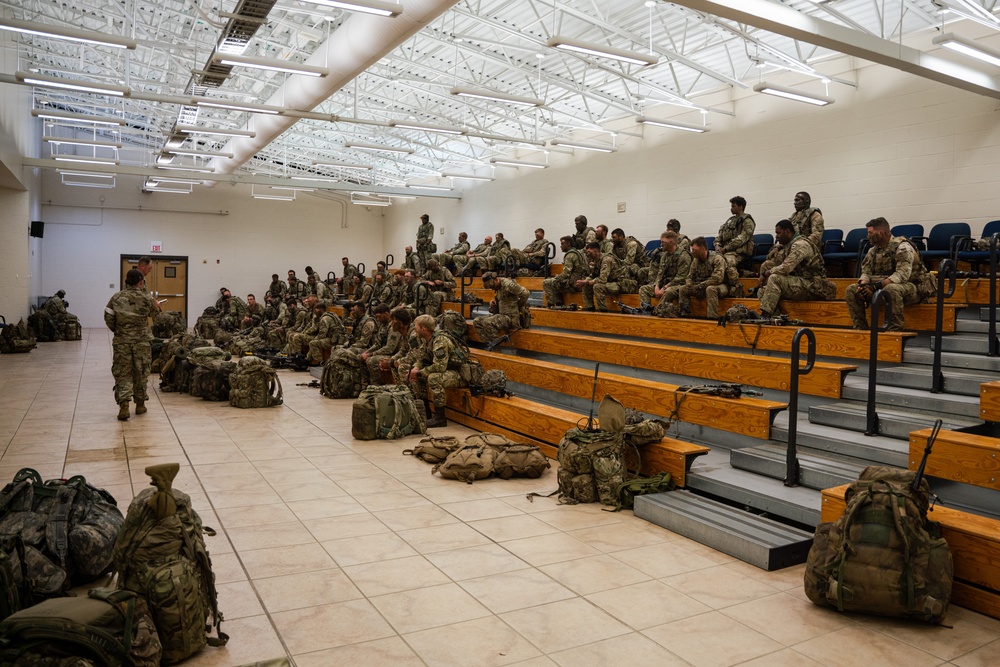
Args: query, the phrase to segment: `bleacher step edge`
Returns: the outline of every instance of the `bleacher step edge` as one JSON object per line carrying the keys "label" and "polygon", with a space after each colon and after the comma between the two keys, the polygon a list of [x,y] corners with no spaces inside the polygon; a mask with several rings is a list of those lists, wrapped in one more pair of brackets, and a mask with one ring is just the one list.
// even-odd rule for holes
{"label": "bleacher step edge", "polygon": [[[834,459],[799,451],[797,456],[800,472],[799,483],[805,487],[820,490],[855,481],[865,465]],[[787,447],[783,445],[766,444],[731,450],[731,465],[735,468],[767,476],[773,479],[783,480],[786,476],[786,458]]]}
{"label": "bleacher step edge", "polygon": [[[814,424],[829,426],[863,434],[866,429],[866,405],[858,402],[842,402],[809,407],[809,421]],[[891,438],[908,442],[910,431],[933,427],[936,415],[910,413],[892,410],[884,407],[877,407],[876,411],[879,417],[879,434],[884,437]],[[945,419],[944,428],[951,430],[967,427],[977,422],[970,420],[964,420],[960,419]],[[883,461],[888,464],[906,467],[908,450],[902,456],[902,461]]]}
{"label": "bleacher step edge", "polygon": [[773,571],[805,562],[813,539],[813,534],[680,490],[672,492],[640,496],[635,499],[634,515],[765,570]]}
{"label": "bleacher step edge", "polygon": [[[918,368],[897,367],[877,370],[877,382],[881,385],[927,390],[931,390],[932,382],[932,377],[926,368]],[[957,394],[969,396],[979,396],[981,384],[996,379],[985,375],[978,375],[971,373],[943,370],[942,374],[944,378],[944,391],[951,394]]]}
{"label": "bleacher step edge", "polygon": [[[956,334],[942,338],[941,352],[955,352],[986,355],[988,351],[987,341],[987,337],[974,334]],[[930,346],[933,351],[935,343],[933,337],[930,342]]]}
{"label": "bleacher step edge", "polygon": [[[950,394],[933,394],[923,390],[885,386],[878,386],[876,392],[876,404],[898,407],[906,411],[942,413],[960,417],[979,418],[979,398]],[[848,377],[845,381],[841,395],[843,399],[863,402],[867,402],[868,386],[868,378],[860,377]]]}
{"label": "bleacher step edge", "polygon": [[[970,354],[942,352],[942,366],[946,369],[962,370],[987,373],[995,373],[1000,372],[1000,357],[989,357],[978,354]],[[904,364],[918,364],[924,366],[929,366],[933,365],[934,354],[933,350],[914,347],[907,347],[904,352],[903,359]]]}

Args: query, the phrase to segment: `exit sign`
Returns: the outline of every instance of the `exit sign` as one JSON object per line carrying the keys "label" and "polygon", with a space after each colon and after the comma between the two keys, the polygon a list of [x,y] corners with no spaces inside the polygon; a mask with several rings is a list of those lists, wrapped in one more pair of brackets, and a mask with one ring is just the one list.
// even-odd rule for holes
{"label": "exit sign", "polygon": [[162,252],[162,247],[161,242],[157,241],[151,241],[150,253],[158,253]]}

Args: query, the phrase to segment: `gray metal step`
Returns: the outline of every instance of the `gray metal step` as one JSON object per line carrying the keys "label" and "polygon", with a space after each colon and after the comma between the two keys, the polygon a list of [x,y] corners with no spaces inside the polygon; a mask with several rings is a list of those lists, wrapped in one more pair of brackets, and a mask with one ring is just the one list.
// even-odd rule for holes
{"label": "gray metal step", "polygon": [[729,506],[682,490],[641,496],[635,499],[634,514],[639,517],[765,570],[771,571],[803,563],[806,559],[813,540],[812,534]]}
{"label": "gray metal step", "polygon": [[[985,322],[989,322],[989,316],[990,310],[988,306],[981,306],[979,310],[979,315],[978,319]],[[1000,305],[998,305],[998,317],[1000,317]]]}
{"label": "gray metal step", "polygon": [[[928,391],[906,388],[878,386],[876,392],[876,404],[899,407],[907,411],[939,413],[975,419],[979,417],[979,398],[952,394],[933,394]],[[868,386],[868,378],[848,376],[845,380],[841,398],[863,402],[867,402]]]}
{"label": "gray metal step", "polygon": [[[960,370],[970,370],[974,372],[995,373],[1000,373],[1000,357],[989,357],[977,354],[967,354],[955,352],[942,352],[942,367]],[[916,347],[907,347],[904,352],[903,357],[904,364],[918,364],[932,367],[934,352],[930,349],[923,349]]]}
{"label": "gray metal step", "polygon": [[969,319],[957,318],[955,329],[956,333],[978,333],[983,334],[988,333],[989,328],[988,315],[984,315],[982,319]]}
{"label": "gray metal step", "polygon": [[[864,465],[875,464],[906,467],[908,454],[908,442],[883,435],[859,438],[856,432],[847,430],[835,424],[826,424],[812,419],[812,407],[808,414],[800,412],[797,429],[797,447],[801,450]],[[787,443],[787,418],[782,415],[777,416],[771,431],[772,439],[780,443]],[[856,414],[846,417],[853,422],[864,421],[864,411],[860,417]],[[846,416],[840,415],[830,416],[829,422],[839,422]]]}
{"label": "gray metal step", "polygon": [[[901,460],[885,461],[889,464],[903,467],[907,467],[909,433],[914,430],[932,427],[939,415],[944,421],[943,429],[954,430],[979,424],[978,420],[928,413],[914,413],[890,409],[879,405],[876,410],[879,416],[880,434],[883,438],[904,441],[900,446]],[[850,432],[863,433],[866,429],[866,407],[864,403],[842,401],[825,405],[811,407],[809,411],[809,421],[813,424],[822,425]],[[874,440],[873,436],[859,439],[865,441]]]}
{"label": "gray metal step", "polygon": [[[879,384],[897,387],[906,387],[916,389],[930,390],[932,383],[930,368],[920,366],[912,367],[900,366],[891,368],[879,369],[877,373],[877,380]],[[996,380],[995,376],[941,369],[944,380],[943,389],[945,393],[972,396],[980,396],[980,384]]]}
{"label": "gray metal step", "polygon": [[[971,354],[980,354],[984,355],[988,352],[987,343],[987,336],[969,333],[967,334],[958,334],[952,335],[942,338],[941,352],[959,352]],[[932,337],[930,343],[931,349],[934,349],[935,341]]]}
{"label": "gray metal step", "polygon": [[[797,456],[800,472],[799,483],[808,488],[820,490],[855,481],[866,465],[835,459],[798,449]],[[784,480],[786,476],[786,458],[787,446],[783,443],[769,444],[731,450],[731,465],[735,468],[766,476],[773,479]]]}
{"label": "gray metal step", "polygon": [[780,517],[807,526],[816,526],[820,520],[821,496],[819,491],[803,487],[785,487],[782,482],[749,472],[733,468],[729,463],[729,452],[713,450],[709,454],[698,459],[687,476],[687,487],[709,495],[774,516]]}

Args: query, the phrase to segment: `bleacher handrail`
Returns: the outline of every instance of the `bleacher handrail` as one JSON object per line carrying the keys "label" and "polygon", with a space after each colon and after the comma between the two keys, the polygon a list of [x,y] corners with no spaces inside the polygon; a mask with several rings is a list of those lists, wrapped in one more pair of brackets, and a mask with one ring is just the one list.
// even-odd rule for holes
{"label": "bleacher handrail", "polygon": [[997,276],[997,256],[998,240],[1000,240],[1000,232],[993,234],[990,239],[990,294],[989,317],[988,346],[988,356],[996,356],[1000,355],[1000,341],[997,337],[996,322],[997,300],[997,290],[996,286]]}
{"label": "bleacher handrail", "polygon": [[386,268],[387,270],[394,265],[394,255],[390,253],[388,254],[387,254],[384,261],[385,261]]}
{"label": "bleacher handrail", "polygon": [[[789,420],[787,434],[786,465],[786,473],[784,485],[790,487],[795,487],[799,485],[800,477],[800,468],[796,453],[797,441],[797,428],[799,377],[809,373],[814,369],[816,358],[816,337],[812,330],[807,327],[798,329],[792,339],[791,352],[788,410]],[[807,359],[804,367],[800,367],[799,363],[801,340],[804,335],[807,340]]]}
{"label": "bleacher handrail", "polygon": [[[878,349],[878,331],[888,328],[891,317],[891,296],[880,287],[872,297],[870,308],[870,339],[869,364],[869,379],[866,412],[866,436],[874,436],[880,433],[879,419],[876,408]],[[884,319],[884,323],[880,328],[879,321],[880,313]]]}
{"label": "bleacher handrail", "polygon": [[543,258],[543,273],[542,271],[543,278],[549,278],[549,267],[551,260],[555,258],[556,254],[556,245],[552,242],[547,242],[545,249],[545,254]]}
{"label": "bleacher handrail", "polygon": [[422,312],[430,295],[430,288],[426,283],[422,282],[416,284],[414,291],[414,303],[415,309],[418,314]]}
{"label": "bleacher handrail", "polygon": [[[949,258],[941,262],[938,269],[937,282],[937,294],[934,337],[935,341],[931,393],[942,393],[944,386],[944,378],[941,366],[943,327],[944,300],[954,294],[956,288],[957,274],[955,262]],[[945,287],[945,279],[947,279],[949,286],[946,291]]]}

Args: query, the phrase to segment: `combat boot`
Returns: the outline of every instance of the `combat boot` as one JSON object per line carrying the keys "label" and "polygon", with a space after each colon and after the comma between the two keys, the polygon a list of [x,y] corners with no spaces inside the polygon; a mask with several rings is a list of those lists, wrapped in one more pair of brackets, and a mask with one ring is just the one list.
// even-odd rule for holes
{"label": "combat boot", "polygon": [[436,407],[434,412],[428,419],[426,423],[426,428],[447,427],[448,423],[444,413],[445,408],[443,406],[439,408]]}
{"label": "combat boot", "polygon": [[136,402],[135,414],[138,415],[145,414],[147,411],[144,400],[136,399],[135,404]]}
{"label": "combat boot", "polygon": [[129,410],[129,402],[130,401],[126,400],[119,403],[120,410],[118,414],[117,419],[121,421],[125,421],[129,419],[130,415]]}

